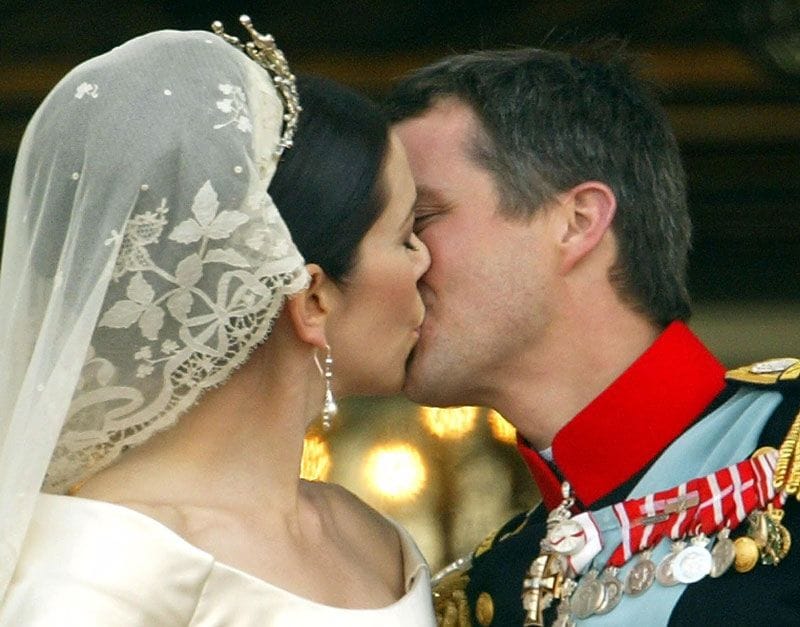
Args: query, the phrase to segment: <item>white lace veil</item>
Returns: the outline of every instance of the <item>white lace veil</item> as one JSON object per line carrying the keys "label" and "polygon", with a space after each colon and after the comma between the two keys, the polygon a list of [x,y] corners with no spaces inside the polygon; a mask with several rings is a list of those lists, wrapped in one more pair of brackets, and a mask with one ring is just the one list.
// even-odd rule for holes
{"label": "white lace veil", "polygon": [[221,383],[267,334],[285,297],[308,285],[304,263],[266,189],[276,168],[284,106],[268,73],[252,59],[213,33],[164,31],[137,38],[72,70],[51,92],[32,119],[22,140],[11,189],[0,277],[0,549],[0,599],[12,574],[39,489],[59,493],[111,462],[121,451],[172,425],[206,387]]}

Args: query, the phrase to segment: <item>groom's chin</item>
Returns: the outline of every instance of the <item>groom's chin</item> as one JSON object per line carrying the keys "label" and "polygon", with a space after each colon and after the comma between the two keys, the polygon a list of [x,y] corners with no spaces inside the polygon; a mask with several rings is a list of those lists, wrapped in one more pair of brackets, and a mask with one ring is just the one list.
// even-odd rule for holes
{"label": "groom's chin", "polygon": [[405,376],[401,392],[405,396],[410,400],[418,404],[426,405],[432,402],[430,391],[428,388],[429,379],[423,376],[423,372],[421,355],[417,347],[415,348],[410,355],[406,363]]}

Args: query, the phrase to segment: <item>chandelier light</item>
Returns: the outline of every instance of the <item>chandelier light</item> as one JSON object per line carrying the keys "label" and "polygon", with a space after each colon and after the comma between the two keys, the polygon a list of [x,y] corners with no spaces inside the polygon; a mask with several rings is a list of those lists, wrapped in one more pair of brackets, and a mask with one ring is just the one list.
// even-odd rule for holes
{"label": "chandelier light", "polygon": [[314,481],[326,481],[330,474],[332,466],[332,461],[329,447],[326,441],[318,435],[312,434],[306,436],[304,440],[303,452],[301,464],[301,478]]}
{"label": "chandelier light", "polygon": [[420,407],[420,416],[427,430],[436,437],[448,440],[460,439],[472,431],[476,423],[479,407],[451,407],[447,408],[425,407]]}
{"label": "chandelier light", "polygon": [[423,459],[417,448],[406,442],[397,442],[375,446],[368,454],[365,462],[364,473],[368,484],[373,491],[382,497],[395,501],[408,501],[419,495],[427,483],[427,470]]}
{"label": "chandelier light", "polygon": [[516,430],[513,425],[503,418],[503,416],[494,410],[489,410],[487,414],[487,420],[489,424],[491,432],[494,438],[499,441],[506,444],[516,444]]}

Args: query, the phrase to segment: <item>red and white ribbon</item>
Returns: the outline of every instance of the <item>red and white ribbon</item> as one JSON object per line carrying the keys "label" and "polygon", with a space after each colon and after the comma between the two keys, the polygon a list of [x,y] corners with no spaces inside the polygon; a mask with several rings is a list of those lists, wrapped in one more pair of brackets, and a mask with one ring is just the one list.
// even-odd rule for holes
{"label": "red and white ribbon", "polygon": [[753,510],[765,508],[769,503],[780,504],[782,497],[776,495],[772,482],[778,451],[771,451],[719,470],[704,477],[693,479],[670,489],[613,505],[613,511],[619,523],[622,540],[609,559],[611,566],[622,566],[635,554],[655,546],[664,538],[676,539],[701,533],[711,536],[724,528],[736,528]]}

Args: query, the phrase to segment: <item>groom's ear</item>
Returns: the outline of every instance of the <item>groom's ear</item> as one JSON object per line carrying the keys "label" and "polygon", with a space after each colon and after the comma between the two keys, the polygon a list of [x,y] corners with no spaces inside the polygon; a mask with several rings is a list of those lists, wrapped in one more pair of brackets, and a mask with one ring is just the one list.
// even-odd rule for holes
{"label": "groom's ear", "polygon": [[285,306],[295,332],[299,339],[318,348],[325,348],[326,344],[325,326],[339,289],[333,280],[329,278],[321,267],[316,264],[307,264],[306,268],[310,276],[310,282],[308,288],[301,292],[288,298]]}
{"label": "groom's ear", "polygon": [[596,181],[587,181],[576,186],[561,195],[557,209],[563,219],[560,245],[562,261],[562,270],[566,272],[586,258],[599,246],[610,229],[617,207],[615,195],[609,186],[604,183]]}

